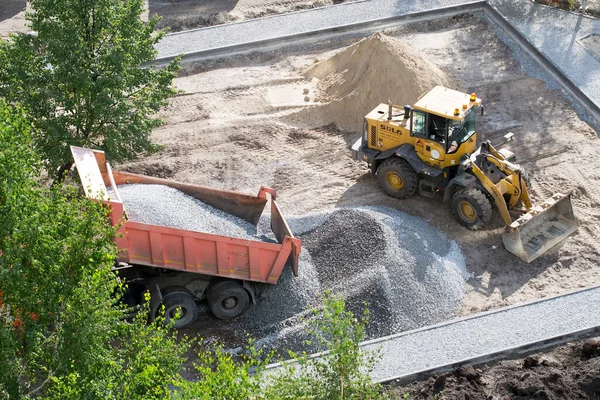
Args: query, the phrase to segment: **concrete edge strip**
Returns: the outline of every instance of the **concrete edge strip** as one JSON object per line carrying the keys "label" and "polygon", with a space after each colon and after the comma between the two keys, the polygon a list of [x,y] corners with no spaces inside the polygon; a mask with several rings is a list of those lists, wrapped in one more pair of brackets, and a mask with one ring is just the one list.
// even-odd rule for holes
{"label": "concrete edge strip", "polygon": [[[280,17],[284,15],[292,15],[300,13],[304,13],[317,12],[321,10],[339,7],[346,7],[361,3],[365,3],[371,0],[353,0],[346,3],[334,4],[311,9],[307,9],[288,12],[280,14],[267,15],[259,18],[262,20],[276,18]],[[225,25],[232,25],[230,24],[218,24],[220,25],[215,25],[185,30],[177,32],[167,33],[164,37],[170,37],[185,34],[202,30],[209,30],[221,28]],[[256,19],[248,19],[243,21],[233,22],[238,25],[251,23],[256,22]]]}
{"label": "concrete edge strip", "polygon": [[597,124],[600,124],[600,106],[596,104],[582,91],[569,78],[566,74],[547,57],[533,44],[514,26],[497,10],[493,7],[486,3],[483,8],[485,13],[490,19],[494,23],[517,44],[535,61],[546,70],[546,71],[569,95],[575,99]]}
{"label": "concrete edge strip", "polygon": [[410,335],[420,332],[437,329],[441,327],[476,319],[482,318],[494,314],[499,314],[517,308],[523,308],[569,296],[600,289],[600,285],[574,290],[548,297],[533,300],[479,313],[445,321],[437,324],[424,327],[383,337],[374,339],[361,343],[362,347],[369,345],[373,345],[382,342],[392,340],[399,337]]}
{"label": "concrete edge strip", "polygon": [[506,348],[498,351],[479,355],[474,357],[463,359],[449,363],[436,366],[407,374],[383,378],[375,380],[376,383],[387,383],[393,381],[397,381],[401,383],[412,381],[423,380],[433,375],[450,371],[462,366],[474,366],[481,365],[507,358],[507,355],[522,357],[528,354],[547,348],[566,343],[572,339],[576,339],[600,332],[600,326],[594,326],[550,337],[536,341],[529,342],[523,345]]}
{"label": "concrete edge strip", "polygon": [[[570,291],[541,299],[534,300],[488,311],[442,322],[437,324],[382,337],[366,341],[360,343],[360,347],[370,346],[385,342],[391,341],[400,337],[411,335],[422,332],[432,330],[459,323],[484,317],[493,314],[499,314],[517,308],[522,308],[550,301],[557,299],[590,291],[600,289],[600,285]],[[295,363],[294,359],[266,365],[265,370],[278,368],[288,364]],[[328,351],[314,353],[308,356],[311,359],[326,356]]]}
{"label": "concrete edge strip", "polygon": [[[264,50],[265,47],[286,44],[290,44],[291,41],[300,41],[306,39],[331,33],[338,33],[366,29],[386,24],[394,25],[402,21],[419,20],[430,20],[469,12],[480,11],[485,8],[486,0],[480,0],[455,6],[451,6],[435,8],[430,10],[420,11],[386,18],[364,21],[321,29],[287,35],[269,39],[241,43],[193,52],[184,54],[184,59],[197,59],[228,55],[235,53],[242,53],[259,50]],[[155,59],[153,64],[158,65],[163,65],[175,59],[178,55],[173,55]]]}

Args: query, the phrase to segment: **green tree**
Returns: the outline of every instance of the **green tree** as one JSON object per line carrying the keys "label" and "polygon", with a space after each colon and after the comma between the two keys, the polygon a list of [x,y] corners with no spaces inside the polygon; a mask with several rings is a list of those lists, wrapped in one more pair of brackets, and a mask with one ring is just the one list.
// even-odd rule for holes
{"label": "green tree", "polygon": [[163,398],[169,393],[169,385],[176,383],[187,344],[177,342],[173,335],[159,325],[148,325],[141,314],[132,322],[125,321],[126,310],[115,304],[115,296],[123,290],[111,269],[115,259],[114,230],[107,222],[106,209],[99,203],[88,200],[75,190],[60,186],[49,189],[39,182],[40,164],[33,149],[28,121],[22,112],[0,100],[0,301],[0,398],[15,399],[42,397],[61,399],[130,399]]}
{"label": "green tree", "polygon": [[26,17],[34,34],[22,33],[12,36],[11,40],[0,43],[0,97],[5,97],[10,103],[20,103],[29,115],[36,130],[34,136],[36,147],[40,150],[47,168],[52,171],[60,167],[58,177],[71,166],[69,144],[105,150],[110,159],[116,162],[134,158],[139,152],[152,152],[158,148],[149,140],[152,129],[160,125],[162,120],[153,116],[176,91],[172,85],[172,81],[180,67],[178,58],[162,69],[141,66],[154,60],[157,54],[154,46],[165,32],[153,32],[159,19],[155,17],[146,23],[139,18],[143,10],[143,0],[30,0]]}
{"label": "green tree", "polygon": [[263,355],[250,346],[249,354],[235,358],[218,346],[214,350],[200,352],[195,367],[200,379],[194,382],[181,382],[174,398],[181,399],[303,399],[326,400],[358,399],[362,400],[382,398],[379,386],[371,381],[369,374],[379,357],[377,353],[366,352],[359,347],[359,343],[364,339],[365,325],[368,319],[366,310],[362,321],[357,321],[353,314],[345,310],[345,302],[326,294],[323,307],[314,311],[314,317],[307,321],[308,331],[318,344],[327,350],[327,356],[320,358],[311,358],[305,354],[298,357],[293,353],[289,354],[297,360],[283,362],[283,368],[276,372],[265,370],[266,365],[272,358],[272,354]]}
{"label": "green tree", "polygon": [[250,343],[249,354],[235,357],[223,350],[222,346],[217,345],[210,349],[206,349],[200,352],[194,366],[199,379],[193,382],[183,381],[178,384],[177,390],[174,394],[174,398],[182,400],[188,399],[201,400],[230,399],[255,399],[264,398],[262,384],[264,377],[262,373],[265,367],[271,359],[271,355],[265,356]]}
{"label": "green tree", "polygon": [[265,397],[271,399],[315,399],[324,400],[359,399],[377,399],[382,397],[379,386],[371,381],[370,374],[380,357],[377,351],[373,353],[364,351],[359,345],[365,338],[365,326],[368,321],[368,312],[366,306],[362,321],[358,321],[352,313],[345,310],[345,302],[326,293],[323,309],[316,310],[316,318],[309,321],[308,326],[309,333],[315,338],[316,344],[328,350],[323,357],[311,358],[305,354],[301,355],[295,363],[284,363],[283,372],[270,379],[266,391]]}

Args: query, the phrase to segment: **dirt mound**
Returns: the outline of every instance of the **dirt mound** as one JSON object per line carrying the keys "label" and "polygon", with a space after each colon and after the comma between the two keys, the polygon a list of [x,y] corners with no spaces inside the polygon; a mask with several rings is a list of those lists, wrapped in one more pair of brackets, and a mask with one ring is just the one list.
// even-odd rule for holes
{"label": "dirt mound", "polygon": [[600,379],[598,372],[600,365],[600,338],[595,338],[564,346],[546,353],[539,353],[517,361],[502,361],[496,364],[479,368],[465,367],[402,387],[391,388],[391,392],[403,395],[408,394],[409,398],[430,399],[446,398],[453,399],[545,399],[553,400],[572,399],[598,399],[600,395]]}
{"label": "dirt mound", "polygon": [[342,130],[351,131],[361,131],[364,116],[376,106],[389,100],[398,105],[412,104],[423,94],[437,85],[443,85],[452,88],[456,88],[454,81],[444,72],[417,51],[401,40],[377,33],[347,48],[334,56],[310,67],[304,74],[307,78],[319,78],[318,95],[319,101],[326,104],[301,111],[298,116],[310,117],[310,121],[317,121],[321,124],[334,123]]}

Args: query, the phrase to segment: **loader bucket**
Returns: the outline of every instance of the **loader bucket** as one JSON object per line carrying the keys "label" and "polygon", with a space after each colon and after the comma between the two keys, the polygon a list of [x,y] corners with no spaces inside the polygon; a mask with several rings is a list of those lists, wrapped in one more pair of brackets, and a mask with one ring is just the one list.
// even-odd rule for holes
{"label": "loader bucket", "polygon": [[503,236],[503,242],[506,249],[528,263],[532,261],[552,248],[577,230],[579,224],[573,212],[571,201],[571,193],[565,195],[557,193],[543,203],[535,206],[528,212],[508,226]]}

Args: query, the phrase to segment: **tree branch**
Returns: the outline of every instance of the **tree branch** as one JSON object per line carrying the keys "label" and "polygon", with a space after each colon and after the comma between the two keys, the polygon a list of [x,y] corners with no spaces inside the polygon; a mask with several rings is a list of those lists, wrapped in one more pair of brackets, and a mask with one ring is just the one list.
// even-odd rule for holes
{"label": "tree branch", "polygon": [[25,395],[25,397],[28,397],[39,391],[49,382],[51,377],[52,377],[53,373],[52,371],[49,371],[47,378],[37,387],[32,390]]}

